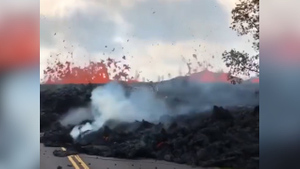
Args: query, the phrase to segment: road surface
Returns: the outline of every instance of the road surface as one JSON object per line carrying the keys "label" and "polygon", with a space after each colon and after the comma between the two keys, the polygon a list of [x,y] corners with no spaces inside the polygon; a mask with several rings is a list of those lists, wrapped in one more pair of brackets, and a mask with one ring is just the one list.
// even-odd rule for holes
{"label": "road surface", "polygon": [[[40,165],[40,169],[205,169],[203,168],[197,168],[185,165],[176,164],[168,162],[163,161],[147,160],[127,160],[111,158],[99,157],[95,156],[83,155],[84,154],[74,156],[64,157],[56,157],[53,155],[53,151],[58,148],[53,148],[45,147],[41,145],[40,154],[41,152]],[[64,150],[64,148],[60,148],[60,149]],[[215,168],[209,168],[212,169],[217,169]]]}

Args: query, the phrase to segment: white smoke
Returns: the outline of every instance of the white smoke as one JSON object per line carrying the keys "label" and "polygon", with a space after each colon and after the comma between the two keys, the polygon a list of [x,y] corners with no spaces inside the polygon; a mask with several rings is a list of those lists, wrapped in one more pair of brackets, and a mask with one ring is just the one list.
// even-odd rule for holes
{"label": "white smoke", "polygon": [[[168,96],[167,101],[171,103],[173,109],[173,113],[180,114],[185,114],[192,111],[200,112],[209,111],[215,105],[225,107],[227,108],[239,106],[254,106],[259,104],[259,100],[258,95],[255,95],[255,91],[258,91],[259,87],[259,84],[249,83],[244,83],[237,85],[233,85],[229,83],[219,82],[206,83],[194,82],[190,82],[184,83],[180,81],[174,81],[172,82],[162,83],[157,85],[157,89],[160,94]],[[173,102],[177,99],[181,100],[181,102]]]}
{"label": "white smoke", "polygon": [[168,113],[167,105],[162,101],[156,98],[155,94],[148,88],[142,88],[135,90],[127,97],[125,89],[118,83],[114,82],[104,86],[98,87],[92,91],[92,95],[91,97],[93,110],[92,111],[95,121],[95,127],[100,128],[108,120],[114,119],[124,122],[132,122],[136,120],[148,120],[152,122],[158,121],[161,116]]}
{"label": "white smoke", "polygon": [[[126,96],[126,92],[123,86],[116,82],[113,82],[106,85],[97,87],[92,91],[91,100],[91,104],[89,109],[80,109],[82,110],[86,110],[86,114],[92,113],[93,118],[94,122],[91,124],[87,123],[82,127],[75,127],[71,133],[72,137],[75,138],[82,132],[89,130],[95,131],[102,127],[104,123],[110,120],[117,120],[123,122],[132,122],[136,120],[146,120],[151,122],[155,122],[159,121],[160,117],[164,115],[168,114],[168,108],[164,101],[161,100],[156,97],[154,92],[147,88],[140,88],[131,92],[129,96]],[[70,124],[74,124],[74,121],[82,121],[87,119],[82,116],[79,118],[75,118],[76,114],[78,115],[78,110],[74,109],[68,113],[71,113],[61,120],[65,126]]]}
{"label": "white smoke", "polygon": [[73,109],[62,121],[72,124],[75,122],[86,120],[86,115],[78,116],[78,112],[85,113],[81,111],[84,109],[86,114],[92,114],[93,120],[92,124],[88,123],[82,126],[77,126],[71,131],[71,136],[75,139],[82,133],[88,131],[95,131],[102,127],[108,120],[114,120],[122,122],[129,122],[145,120],[151,122],[158,122],[162,116],[167,115],[175,116],[179,114],[183,114],[195,112],[202,112],[210,110],[214,105],[226,107],[243,106],[253,106],[258,105],[259,99],[255,92],[259,86],[258,84],[247,83],[238,85],[234,85],[226,83],[201,83],[191,82],[184,84],[179,81],[172,82],[162,83],[155,85],[156,92],[151,88],[144,85],[138,86],[132,86],[136,88],[131,91],[129,95],[126,95],[126,90],[121,84],[114,82],[95,88],[92,92],[90,108],[80,109]]}
{"label": "white smoke", "polygon": [[83,120],[93,120],[93,115],[91,113],[91,107],[89,106],[87,107],[73,108],[71,109],[67,112],[65,117],[60,120],[60,122],[63,126],[74,125],[80,124]]}

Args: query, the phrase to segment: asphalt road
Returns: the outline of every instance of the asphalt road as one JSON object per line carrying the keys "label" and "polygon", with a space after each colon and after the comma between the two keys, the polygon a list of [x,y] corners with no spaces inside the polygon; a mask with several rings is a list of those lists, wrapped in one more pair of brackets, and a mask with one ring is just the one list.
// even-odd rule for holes
{"label": "asphalt road", "polygon": [[[107,158],[94,156],[85,155],[83,154],[74,156],[64,157],[56,157],[53,155],[53,151],[58,148],[54,148],[44,147],[42,144],[40,147],[41,154],[40,163],[40,169],[68,169],[66,168],[73,169],[129,169],[202,169],[204,168],[193,167],[185,165],[176,164],[168,162],[163,161],[149,160],[127,160],[111,158]],[[209,168],[212,169],[217,169],[215,168]],[[63,150],[64,148],[59,148]]]}

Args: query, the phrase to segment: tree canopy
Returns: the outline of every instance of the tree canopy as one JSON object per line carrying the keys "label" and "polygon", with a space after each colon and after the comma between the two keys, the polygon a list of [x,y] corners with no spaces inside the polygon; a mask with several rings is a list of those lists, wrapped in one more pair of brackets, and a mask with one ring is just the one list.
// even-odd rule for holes
{"label": "tree canopy", "polygon": [[259,75],[259,0],[240,0],[232,11],[232,22],[230,28],[237,32],[238,36],[251,35],[253,39],[253,48],[257,54],[253,56],[251,56],[247,53],[243,51],[238,51],[235,49],[229,50],[231,51],[226,51],[222,54],[222,58],[226,65],[230,69],[229,73],[231,78],[235,76],[244,75],[248,76],[252,73]]}

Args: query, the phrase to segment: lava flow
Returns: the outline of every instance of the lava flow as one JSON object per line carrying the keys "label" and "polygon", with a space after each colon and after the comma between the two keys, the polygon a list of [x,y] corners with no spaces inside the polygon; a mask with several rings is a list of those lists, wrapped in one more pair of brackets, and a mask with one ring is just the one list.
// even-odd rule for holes
{"label": "lava flow", "polygon": [[[44,75],[43,84],[100,84],[104,84],[109,82],[113,80],[119,80],[129,82],[138,82],[138,79],[133,77],[129,77],[130,66],[128,64],[124,64],[120,66],[122,62],[109,58],[105,61],[103,60],[100,62],[92,62],[87,66],[82,68],[77,66],[74,66],[71,62],[67,62],[63,63],[57,60],[54,66],[48,66],[44,71]],[[215,73],[206,69],[202,71],[185,76],[189,76],[189,80],[194,81],[198,81],[203,83],[212,82],[230,82],[228,79],[229,74],[223,72],[219,73]],[[250,80],[253,83],[259,83],[259,78],[254,78]],[[115,75],[113,76],[108,72],[111,72]]]}
{"label": "lava flow", "polygon": [[[131,81],[134,79],[128,77],[128,72],[130,68],[126,63],[120,66],[120,62],[113,59],[108,58],[107,60],[99,62],[90,62],[89,65],[83,68],[76,66],[71,62],[67,62],[63,63],[57,60],[54,66],[48,66],[44,71],[44,76],[43,83],[46,84],[90,84],[88,83],[97,84],[102,84],[107,83],[112,80],[118,80]],[[112,70],[115,75],[111,78],[108,70]]]}
{"label": "lava flow", "polygon": [[[252,83],[243,83],[237,86],[229,84],[226,73],[214,73],[207,70],[161,82],[147,83],[137,83],[127,84],[109,81],[119,79],[131,80],[120,75],[128,75],[126,70],[118,69],[120,62],[110,62],[109,59],[98,64],[94,63],[94,67],[80,68],[75,69],[70,66],[58,65],[61,69],[47,69],[54,76],[48,76],[48,84],[59,83],[66,83],[58,87],[54,86],[41,85],[41,125],[40,129],[45,134],[41,137],[41,141],[46,146],[66,146],[78,153],[110,157],[131,159],[148,158],[190,165],[208,167],[230,167],[250,169],[257,168],[259,162],[248,158],[257,158],[259,154],[258,134],[259,100],[254,91],[258,90],[259,85]],[[112,76],[108,73],[110,69],[116,67],[113,63],[117,65],[116,75]],[[80,83],[93,83],[86,85],[77,85]],[[154,86],[156,90],[152,90],[149,86]],[[97,75],[98,81],[94,80]]]}

